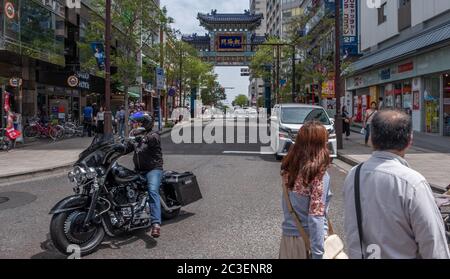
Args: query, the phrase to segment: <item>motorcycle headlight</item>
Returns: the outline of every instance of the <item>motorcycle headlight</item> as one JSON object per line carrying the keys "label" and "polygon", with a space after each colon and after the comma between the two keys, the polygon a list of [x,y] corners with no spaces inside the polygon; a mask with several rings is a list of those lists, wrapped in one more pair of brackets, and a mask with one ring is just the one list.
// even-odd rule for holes
{"label": "motorcycle headlight", "polygon": [[94,179],[97,175],[97,173],[95,169],[93,168],[89,168],[86,173],[85,177],[88,179]]}
{"label": "motorcycle headlight", "polygon": [[87,173],[86,170],[78,166],[76,166],[73,171],[69,173],[69,179],[72,179],[72,182],[74,182],[78,184],[81,184],[85,182],[87,177],[86,176]]}

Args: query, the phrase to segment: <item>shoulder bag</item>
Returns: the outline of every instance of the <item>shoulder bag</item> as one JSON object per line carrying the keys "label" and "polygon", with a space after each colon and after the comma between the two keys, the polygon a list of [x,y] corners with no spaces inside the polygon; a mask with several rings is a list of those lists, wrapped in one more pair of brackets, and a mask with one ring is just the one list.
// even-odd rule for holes
{"label": "shoulder bag", "polygon": [[364,259],[363,240],[362,216],[361,204],[360,195],[360,172],[363,165],[364,164],[360,164],[356,169],[355,174],[354,187],[355,187],[354,191],[355,197],[355,206],[357,219],[358,231],[360,243],[362,259]]}
{"label": "shoulder bag", "polygon": [[[329,236],[325,239],[324,244],[324,252],[323,259],[348,259],[348,257],[344,251],[344,246],[343,242],[339,236],[335,234],[330,220],[327,218],[328,222]],[[305,243],[305,246],[309,259],[311,254],[311,246],[309,237],[302,225],[299,217],[297,213],[294,209],[290,200],[287,188],[285,185],[282,185],[285,199],[287,204],[288,209],[291,215],[296,223],[297,228],[301,236]]]}

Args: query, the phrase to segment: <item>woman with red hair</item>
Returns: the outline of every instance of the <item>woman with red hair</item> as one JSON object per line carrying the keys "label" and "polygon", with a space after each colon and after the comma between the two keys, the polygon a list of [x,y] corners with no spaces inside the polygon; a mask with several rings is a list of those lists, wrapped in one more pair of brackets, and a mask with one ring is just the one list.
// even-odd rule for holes
{"label": "woman with red hair", "polygon": [[317,122],[308,122],[299,131],[295,143],[282,163],[281,170],[284,196],[283,201],[284,220],[282,226],[283,233],[280,250],[280,259],[304,259],[308,258],[321,259],[324,253],[324,241],[327,236],[327,228],[326,214],[331,195],[330,186],[330,177],[326,171],[331,163],[330,153],[327,146],[328,140],[328,133],[325,127]]}

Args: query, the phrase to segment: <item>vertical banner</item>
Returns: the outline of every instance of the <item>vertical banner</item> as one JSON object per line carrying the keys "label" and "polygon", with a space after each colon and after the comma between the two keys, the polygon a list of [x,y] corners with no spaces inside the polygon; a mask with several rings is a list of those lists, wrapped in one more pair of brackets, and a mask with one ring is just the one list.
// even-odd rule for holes
{"label": "vertical banner", "polygon": [[354,56],[359,54],[358,47],[358,0],[342,0],[342,9],[343,13],[342,17],[343,25],[342,31],[343,43],[343,47],[342,51],[345,56]]}
{"label": "vertical banner", "polygon": [[93,42],[92,44],[91,42],[91,47],[97,62],[99,69],[103,71],[104,69],[105,71],[105,58],[104,47],[103,43],[97,42]]}

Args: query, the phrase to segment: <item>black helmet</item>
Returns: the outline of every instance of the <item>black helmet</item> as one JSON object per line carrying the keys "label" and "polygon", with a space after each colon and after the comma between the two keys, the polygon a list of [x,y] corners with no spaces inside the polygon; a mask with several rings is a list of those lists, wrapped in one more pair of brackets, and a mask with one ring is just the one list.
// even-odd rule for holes
{"label": "black helmet", "polygon": [[131,121],[141,123],[141,127],[145,129],[146,131],[150,131],[153,129],[154,125],[154,119],[151,115],[146,112],[138,112],[131,115],[130,119]]}

